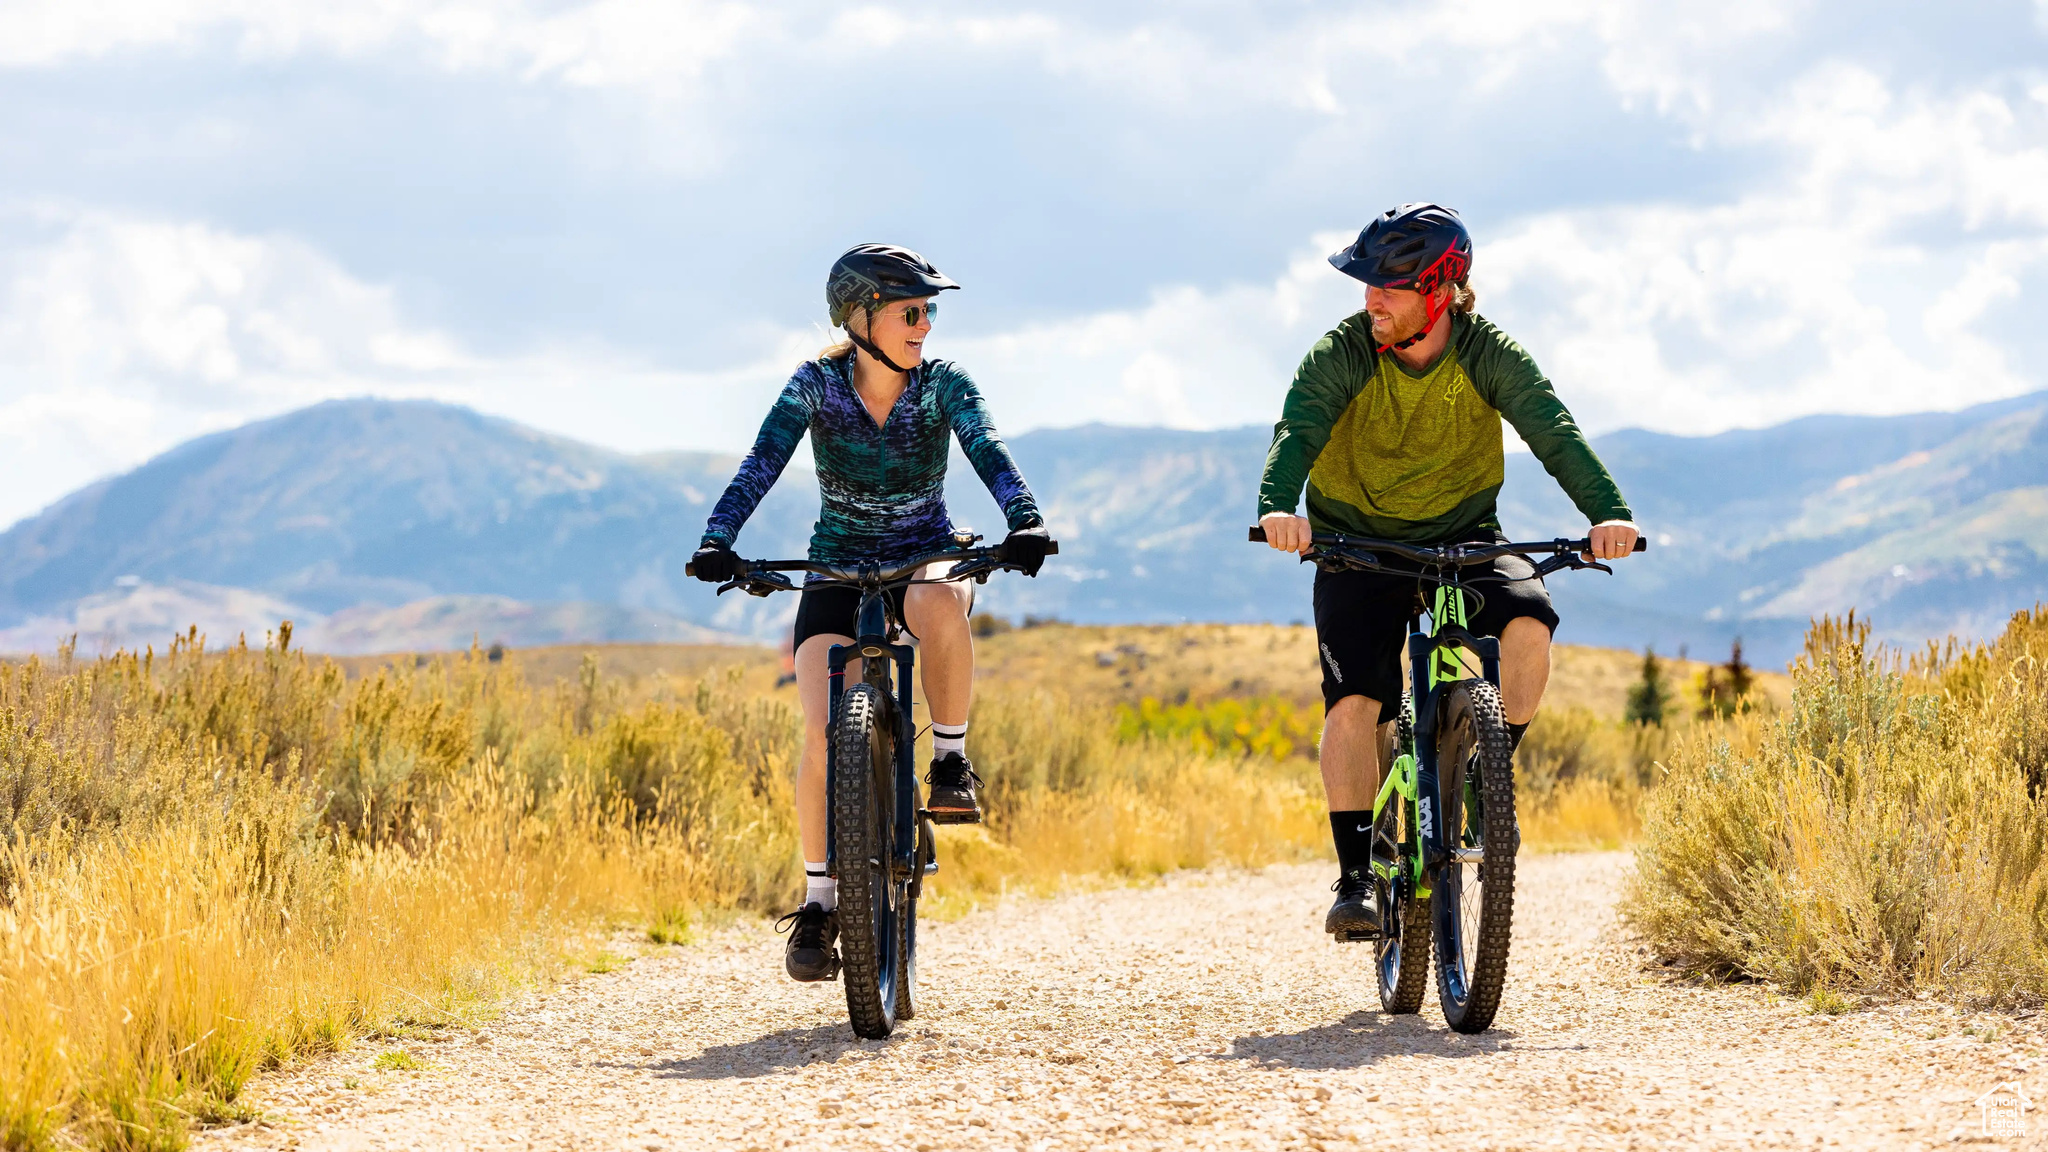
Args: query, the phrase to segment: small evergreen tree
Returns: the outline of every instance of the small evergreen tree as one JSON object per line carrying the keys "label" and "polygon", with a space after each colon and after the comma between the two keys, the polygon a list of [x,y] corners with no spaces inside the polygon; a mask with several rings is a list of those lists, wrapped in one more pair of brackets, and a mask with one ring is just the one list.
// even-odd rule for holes
{"label": "small evergreen tree", "polygon": [[1662,666],[1653,649],[1646,647],[1639,680],[1630,690],[1627,699],[1626,719],[1630,724],[1662,726],[1670,702],[1670,694],[1665,682]]}
{"label": "small evergreen tree", "polygon": [[1747,697],[1754,686],[1754,676],[1751,668],[1744,659],[1741,640],[1739,636],[1733,641],[1730,661],[1723,667],[1728,679],[1730,695],[1739,701]]}
{"label": "small evergreen tree", "polygon": [[1706,670],[1701,692],[1699,715],[1703,720],[1726,717],[1740,710],[1754,686],[1754,672],[1743,656],[1741,640],[1738,636],[1733,642],[1729,661],[1723,665],[1710,667]]}

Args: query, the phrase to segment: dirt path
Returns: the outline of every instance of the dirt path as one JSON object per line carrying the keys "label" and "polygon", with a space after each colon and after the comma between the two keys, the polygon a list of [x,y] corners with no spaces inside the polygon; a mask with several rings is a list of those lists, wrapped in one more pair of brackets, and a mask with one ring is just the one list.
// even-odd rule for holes
{"label": "dirt path", "polygon": [[[1594,1148],[1921,1147],[1954,1142],[2048,1148],[2048,1037],[2037,1018],[1974,1017],[1926,1004],[1901,1004],[1829,1018],[1755,988],[1694,988],[1646,976],[1616,928],[1612,909],[1627,858],[1577,855],[1525,860],[1511,990],[1493,1032],[1468,1039],[1446,1031],[1432,998],[1419,1017],[1379,1014],[1365,945],[1337,947],[1319,932],[1327,868],[1191,875],[1160,886],[1018,902],[953,923],[927,925],[921,1013],[888,1042],[856,1042],[846,1028],[840,985],[795,986],[780,975],[780,938],[755,922],[526,999],[485,1032],[410,1046],[423,1071],[374,1071],[378,1045],[273,1078],[253,1090],[271,1123],[212,1134],[202,1147],[663,1149],[1276,1148],[1418,1147],[1423,1135],[1456,1136],[1459,1148]],[[1987,1141],[1973,1100],[2015,1078],[2041,1105],[2018,1140]]]}

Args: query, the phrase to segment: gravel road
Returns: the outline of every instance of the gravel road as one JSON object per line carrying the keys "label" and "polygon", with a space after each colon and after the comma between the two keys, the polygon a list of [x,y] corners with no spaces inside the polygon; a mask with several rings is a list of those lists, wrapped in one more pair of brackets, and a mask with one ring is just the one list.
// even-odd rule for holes
{"label": "gravel road", "polygon": [[2048,1033],[2039,1017],[1975,1015],[1923,1002],[1886,1004],[1830,1018],[1756,987],[1696,987],[1647,971],[1613,915],[1625,855],[1532,856],[1522,863],[1514,971],[1495,1029],[1475,1038],[1448,1032],[1432,998],[1419,1017],[1379,1013],[1365,945],[1336,946],[1319,932],[1330,869],[1316,866],[1184,875],[1155,886],[1019,901],[924,930],[921,1013],[887,1042],[858,1042],[846,1028],[839,984],[797,986],[780,975],[780,937],[754,921],[522,999],[484,1031],[404,1044],[421,1069],[376,1071],[381,1043],[269,1077],[251,1090],[267,1121],[206,1134],[200,1147],[340,1149],[825,1149],[1344,1148],[1422,1144],[1471,1148],[1670,1148],[2048,1146],[2048,1107],[2030,1114],[2019,1138],[1987,1139],[1975,1100],[2004,1081],[2048,1105]]}

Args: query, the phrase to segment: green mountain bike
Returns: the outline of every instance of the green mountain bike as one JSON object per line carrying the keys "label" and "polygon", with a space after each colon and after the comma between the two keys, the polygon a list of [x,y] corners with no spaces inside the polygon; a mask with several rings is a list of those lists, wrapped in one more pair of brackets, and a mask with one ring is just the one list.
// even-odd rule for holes
{"label": "green mountain bike", "polygon": [[[1372,538],[1317,534],[1305,559],[1327,570],[1353,569],[1411,576],[1434,588],[1424,609],[1411,618],[1409,683],[1395,722],[1394,758],[1374,802],[1373,866],[1385,927],[1374,943],[1379,996],[1387,1013],[1418,1013],[1426,991],[1432,943],[1437,959],[1437,992],[1448,1025],[1460,1033],[1480,1033],[1492,1024],[1504,989],[1512,925],[1516,858],[1520,845],[1510,741],[1499,693],[1499,641],[1468,631],[1468,598],[1483,597],[1482,585],[1509,580],[1492,573],[1468,575],[1464,569],[1514,554],[1537,560],[1531,580],[1562,570],[1612,570],[1589,559],[1590,539],[1420,547]],[[1264,530],[1253,527],[1251,539],[1263,543]]]}

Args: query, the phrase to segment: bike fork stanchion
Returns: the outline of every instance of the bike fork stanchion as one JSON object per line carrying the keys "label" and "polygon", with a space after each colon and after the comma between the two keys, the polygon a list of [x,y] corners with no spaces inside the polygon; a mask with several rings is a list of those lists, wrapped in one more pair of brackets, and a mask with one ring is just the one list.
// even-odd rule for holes
{"label": "bike fork stanchion", "polygon": [[837,764],[835,731],[841,711],[848,647],[834,644],[828,651],[828,696],[825,793],[826,799],[826,872],[834,881],[838,879],[836,808],[832,798],[836,795]]}
{"label": "bike fork stanchion", "polygon": [[1415,898],[1426,900],[1432,895],[1434,871],[1445,855],[1440,815],[1439,770],[1436,753],[1436,736],[1440,718],[1440,697],[1433,672],[1438,645],[1434,637],[1418,632],[1409,637],[1409,653],[1417,703],[1415,722],[1415,832],[1418,842],[1418,872],[1413,881]]}
{"label": "bike fork stanchion", "polygon": [[915,748],[916,730],[912,681],[914,666],[914,648],[906,643],[888,646],[897,670],[896,695],[897,699],[896,780],[896,859],[892,863],[896,877],[909,877],[917,870],[918,792],[915,765]]}

